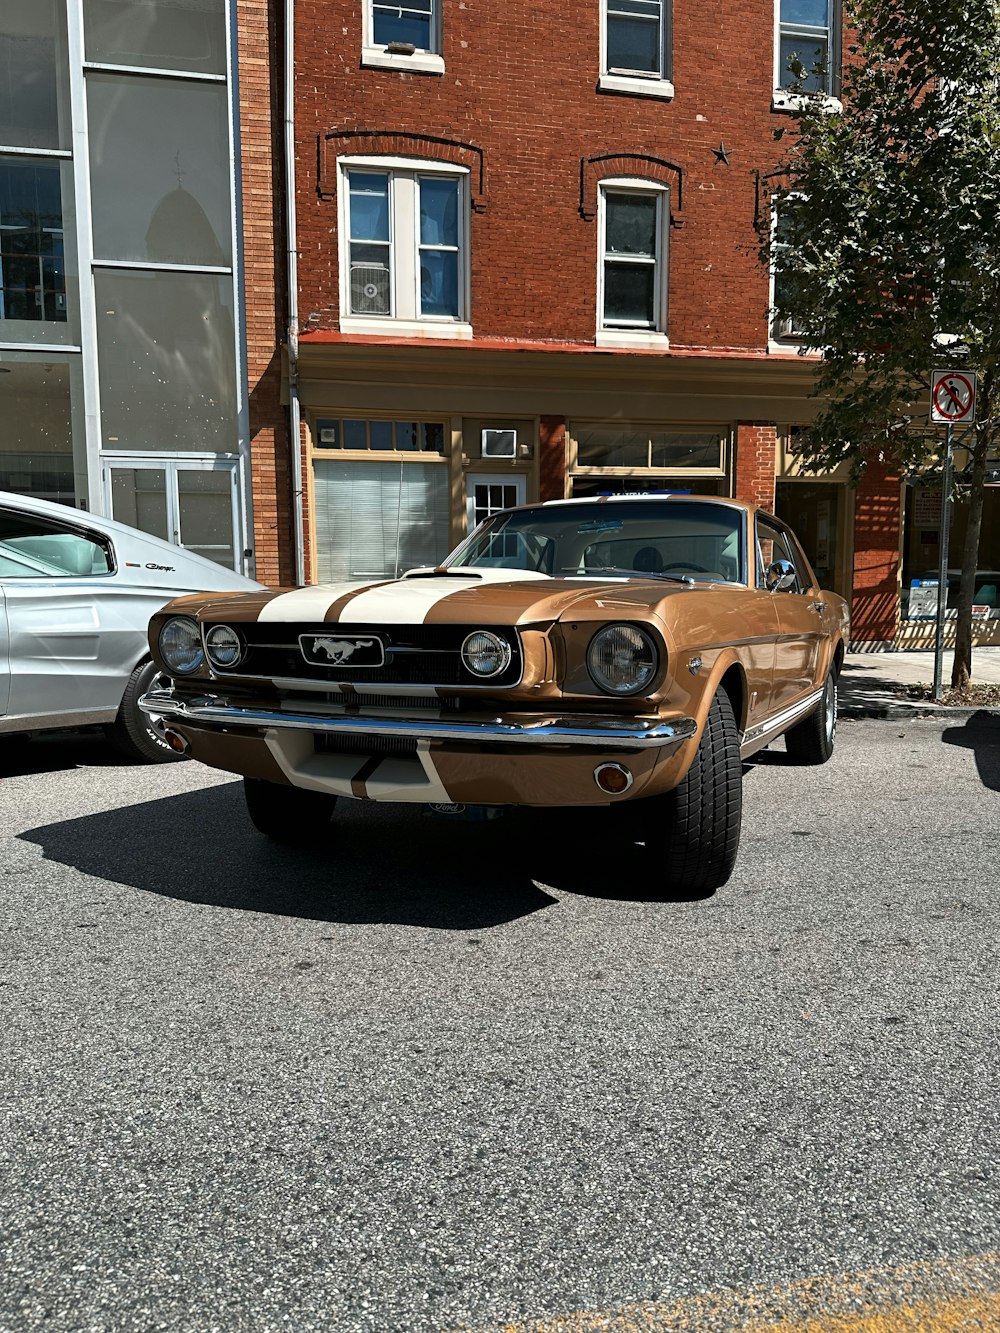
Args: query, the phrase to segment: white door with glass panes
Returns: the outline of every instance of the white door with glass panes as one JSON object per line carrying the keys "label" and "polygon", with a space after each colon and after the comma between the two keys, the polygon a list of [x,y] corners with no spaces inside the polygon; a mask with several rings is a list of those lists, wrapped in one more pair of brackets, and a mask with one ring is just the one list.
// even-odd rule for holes
{"label": "white door with glass panes", "polygon": [[236,571],[243,572],[243,545],[240,520],[238,459],[215,456],[175,459],[130,454],[119,456],[103,455],[102,469],[107,510],[114,519],[161,538]]}
{"label": "white door with glass panes", "polygon": [[468,530],[470,534],[476,526],[497,511],[526,503],[526,476],[519,474],[481,474],[469,473],[467,477],[467,514]]}

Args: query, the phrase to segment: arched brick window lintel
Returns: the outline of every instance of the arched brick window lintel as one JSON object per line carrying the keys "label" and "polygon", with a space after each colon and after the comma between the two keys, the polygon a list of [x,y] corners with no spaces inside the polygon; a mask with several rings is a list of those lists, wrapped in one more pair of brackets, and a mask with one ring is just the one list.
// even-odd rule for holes
{"label": "arched brick window lintel", "polygon": [[683,171],[679,166],[665,159],[645,154],[623,153],[607,153],[580,159],[580,197],[579,210],[582,218],[590,222],[597,216],[598,190],[601,180],[616,177],[634,177],[658,182],[671,188],[671,222],[676,225],[680,224],[683,205]]}
{"label": "arched brick window lintel", "polygon": [[486,209],[485,175],[485,153],[478,146],[456,139],[392,131],[346,130],[330,130],[321,135],[319,141],[319,175],[318,193],[325,198],[335,198],[337,193],[337,159],[344,156],[364,155],[394,157],[409,157],[419,160],[440,161],[469,169],[471,205],[474,211],[481,212]]}

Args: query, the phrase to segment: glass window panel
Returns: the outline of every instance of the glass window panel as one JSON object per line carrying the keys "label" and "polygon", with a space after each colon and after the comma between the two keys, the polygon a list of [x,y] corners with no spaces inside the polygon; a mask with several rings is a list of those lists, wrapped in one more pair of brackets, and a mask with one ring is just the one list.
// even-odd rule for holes
{"label": "glass window panel", "polygon": [[662,44],[658,17],[616,12],[609,8],[607,24],[607,62],[609,69],[631,70],[656,74],[661,73],[661,56]]}
{"label": "glass window panel", "polygon": [[649,458],[649,442],[648,433],[622,429],[604,428],[586,429],[580,428],[578,435],[578,465],[592,467],[647,467]]}
{"label": "glass window panel", "polygon": [[420,271],[421,287],[420,314],[427,315],[458,317],[459,311],[458,278],[458,254],[453,251],[421,250],[420,255]]}
{"label": "glass window panel", "polygon": [[234,451],[237,447],[236,375],[232,280],[228,277],[208,274],[98,269],[95,273],[103,446],[109,448]]}
{"label": "glass window panel", "polygon": [[459,182],[454,179],[428,178],[420,178],[420,240],[423,245],[458,246],[458,210]]}
{"label": "glass window panel", "polygon": [[779,45],[780,87],[786,87],[796,83],[795,75],[789,70],[789,63],[794,58],[800,61],[806,72],[801,81],[801,88],[806,92],[824,91],[828,83],[828,73],[821,75],[811,72],[817,63],[826,69],[827,55],[827,43],[816,38],[782,34]]}
{"label": "glass window panel", "polygon": [[398,451],[419,451],[421,447],[421,432],[419,423],[413,422],[396,422],[395,427],[395,446]]}
{"label": "glass window panel", "polygon": [[375,450],[393,450],[393,423],[386,421],[372,421],[369,423],[370,429],[370,449]]}
{"label": "glass window panel", "polygon": [[406,3],[395,4],[377,3],[373,4],[373,38],[376,45],[385,45],[396,42],[412,44],[416,49],[431,51],[435,48],[432,0],[406,0]]}
{"label": "glass window panel", "polygon": [[715,434],[696,434],[660,432],[652,432],[650,443],[650,465],[659,468],[695,467],[721,467],[721,438]]}
{"label": "glass window panel", "polygon": [[66,321],[67,315],[62,245],[61,170],[58,165],[42,165],[0,159],[0,319]]}
{"label": "glass window panel", "polygon": [[784,24],[802,26],[825,27],[829,26],[829,0],[781,0],[780,13],[780,21]]}
{"label": "glass window panel", "polygon": [[227,29],[225,0],[123,0],[83,0],[86,58],[94,62],[218,74],[226,74]]}
{"label": "glass window panel", "polygon": [[4,360],[4,372],[0,379],[0,489],[70,504],[75,504],[71,404],[70,369],[66,363],[28,358],[21,360]]}
{"label": "glass window panel", "polygon": [[444,453],[444,428],[442,423],[424,423],[422,427],[424,434],[424,447],[427,451],[440,453]]}
{"label": "glass window panel", "polygon": [[232,259],[228,105],[225,86],[92,73],[87,80],[90,131],[94,241],[96,258],[229,267]]}
{"label": "glass window panel", "polygon": [[389,179],[388,174],[356,173],[350,174],[350,235],[352,240],[390,241],[389,207]]}
{"label": "glass window panel", "polygon": [[57,5],[55,0],[3,0],[0,10],[0,143],[13,147],[36,148],[58,148],[67,146],[60,128],[59,107],[60,93],[66,94],[68,86],[61,56],[64,45],[63,5]]}
{"label": "glass window panel", "polygon": [[314,469],[314,503],[318,576],[321,581],[391,577],[417,566],[435,564],[447,554],[449,525],[449,469],[445,463],[340,460],[325,458],[316,461]]}
{"label": "glass window panel", "polygon": [[604,300],[604,319],[606,323],[621,323],[654,327],[655,295],[655,264],[623,265],[608,263],[605,267]]}
{"label": "glass window panel", "polygon": [[233,474],[228,470],[214,470],[179,468],[177,472],[177,487],[179,518],[179,540],[183,547],[229,568],[236,568],[233,517]]}
{"label": "glass window panel", "polygon": [[343,423],[344,441],[344,449],[367,449],[367,422],[362,420],[347,420]]}
{"label": "glass window panel", "polygon": [[0,510],[0,576],[7,578],[37,578],[107,574],[112,568],[110,544],[102,535],[90,537],[67,529],[60,524],[49,519],[8,510]]}
{"label": "glass window panel", "polygon": [[606,249],[608,253],[655,257],[656,249],[656,227],[658,199],[651,195],[645,196],[607,193],[606,198]]}
{"label": "glass window panel", "polygon": [[111,468],[112,516],[118,521],[165,540],[171,540],[168,518],[165,469],[155,468],[131,469],[127,468]]}

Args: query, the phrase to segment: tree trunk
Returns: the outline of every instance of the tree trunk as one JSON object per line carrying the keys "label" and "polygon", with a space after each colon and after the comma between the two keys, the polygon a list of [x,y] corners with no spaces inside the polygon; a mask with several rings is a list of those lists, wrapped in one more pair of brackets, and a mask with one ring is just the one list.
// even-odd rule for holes
{"label": "tree trunk", "polygon": [[972,677],[972,609],[978,560],[984,496],[987,459],[993,439],[994,432],[990,425],[977,431],[973,457],[970,493],[966,502],[968,519],[962,559],[954,658],[951,683],[954,690],[968,687]]}

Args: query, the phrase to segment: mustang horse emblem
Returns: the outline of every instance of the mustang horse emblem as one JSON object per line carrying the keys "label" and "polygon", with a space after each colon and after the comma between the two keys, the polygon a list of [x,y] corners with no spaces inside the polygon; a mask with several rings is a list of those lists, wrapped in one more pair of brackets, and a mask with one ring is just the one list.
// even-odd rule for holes
{"label": "mustang horse emblem", "polygon": [[341,665],[347,662],[358,649],[375,646],[378,641],[374,639],[342,640],[326,637],[320,637],[313,640],[312,650],[315,655],[324,650],[329,662],[334,665]]}

